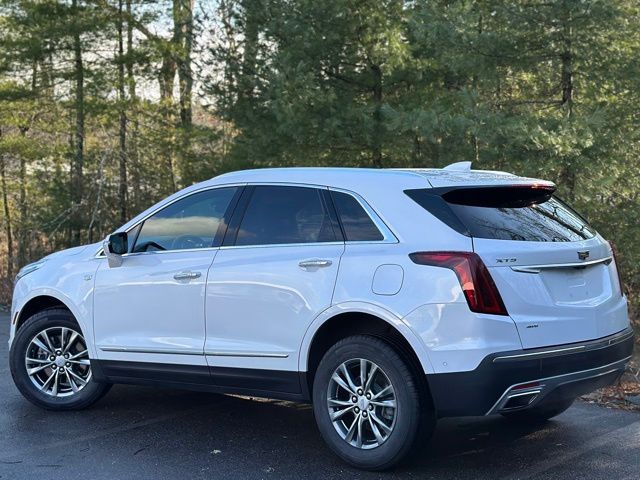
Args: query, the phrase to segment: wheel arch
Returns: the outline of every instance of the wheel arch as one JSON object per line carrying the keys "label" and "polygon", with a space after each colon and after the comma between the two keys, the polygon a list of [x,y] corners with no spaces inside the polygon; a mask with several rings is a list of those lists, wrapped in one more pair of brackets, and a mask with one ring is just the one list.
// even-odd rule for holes
{"label": "wheel arch", "polygon": [[306,386],[311,391],[315,371],[325,352],[339,340],[348,336],[359,334],[371,335],[386,341],[407,359],[426,382],[426,375],[434,372],[425,346],[409,327],[393,314],[377,306],[368,304],[361,305],[355,304],[346,305],[342,304],[331,307],[318,317],[306,332],[301,349],[299,359],[299,372],[305,372]]}
{"label": "wheel arch", "polygon": [[17,332],[26,320],[35,314],[47,309],[54,308],[63,308],[71,312],[71,310],[63,301],[56,297],[44,294],[30,298],[22,307],[15,318],[15,328]]}
{"label": "wheel arch", "polygon": [[57,290],[49,288],[39,288],[31,291],[28,296],[22,298],[14,311],[12,318],[12,331],[14,335],[27,319],[31,317],[32,315],[48,308],[57,307],[66,309],[73,315],[89,345],[90,352],[93,353],[93,331],[91,321],[91,313],[88,309],[90,306],[77,305],[67,296]]}

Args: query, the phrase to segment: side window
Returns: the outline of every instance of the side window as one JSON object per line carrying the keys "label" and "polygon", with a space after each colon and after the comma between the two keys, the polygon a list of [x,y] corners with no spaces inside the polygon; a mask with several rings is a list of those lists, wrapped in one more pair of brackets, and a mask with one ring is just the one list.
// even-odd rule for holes
{"label": "side window", "polygon": [[344,231],[346,241],[382,241],[384,237],[360,203],[351,195],[340,192],[332,191],[331,194]]}
{"label": "side window", "polygon": [[235,245],[262,245],[327,242],[336,240],[329,215],[324,203],[321,191],[315,188],[280,186],[256,186],[239,227]]}
{"label": "side window", "polygon": [[219,227],[223,221],[224,215],[237,189],[233,187],[208,190],[190,195],[167,206],[144,221],[134,245],[133,252],[165,250],[178,250],[211,247]]}

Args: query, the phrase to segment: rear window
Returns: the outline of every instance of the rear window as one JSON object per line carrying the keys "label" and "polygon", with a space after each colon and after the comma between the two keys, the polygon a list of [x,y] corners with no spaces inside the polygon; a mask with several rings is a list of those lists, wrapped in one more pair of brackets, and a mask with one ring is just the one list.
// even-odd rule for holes
{"label": "rear window", "polygon": [[331,242],[336,240],[330,217],[326,209],[320,190],[315,188],[287,186],[256,186],[241,222],[235,244],[244,246],[257,245],[289,244]]}
{"label": "rear window", "polygon": [[447,189],[430,189],[408,190],[405,193],[424,208],[459,232],[472,237],[505,240],[549,242],[569,242],[585,240],[593,237],[595,232],[582,217],[553,194],[554,189],[549,187],[529,186],[494,187]]}

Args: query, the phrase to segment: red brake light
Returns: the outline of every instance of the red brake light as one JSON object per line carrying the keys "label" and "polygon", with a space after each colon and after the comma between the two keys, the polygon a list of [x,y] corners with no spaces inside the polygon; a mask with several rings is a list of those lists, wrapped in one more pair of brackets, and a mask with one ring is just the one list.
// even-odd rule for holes
{"label": "red brake light", "polygon": [[531,383],[527,383],[516,386],[511,389],[511,391],[523,390],[531,388],[539,387],[541,383],[537,382],[529,382]]}
{"label": "red brake light", "polygon": [[498,290],[488,270],[478,255],[471,252],[417,252],[409,255],[412,261],[416,264],[448,268],[455,272],[467,301],[470,311],[498,315],[508,315]]}

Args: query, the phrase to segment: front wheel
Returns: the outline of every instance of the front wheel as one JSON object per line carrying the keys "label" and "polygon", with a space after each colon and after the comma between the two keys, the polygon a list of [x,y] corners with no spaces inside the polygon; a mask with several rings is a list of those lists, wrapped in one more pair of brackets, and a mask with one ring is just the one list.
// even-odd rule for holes
{"label": "front wheel", "polygon": [[24,397],[35,405],[51,410],[75,410],[87,407],[105,395],[110,388],[109,384],[98,383],[93,380],[91,366],[86,342],[78,325],[71,313],[64,309],[49,309],[38,313],[29,318],[18,331],[12,345],[10,353],[10,368],[14,382]]}
{"label": "front wheel", "polygon": [[424,405],[416,374],[402,357],[384,341],[368,336],[353,336],[340,341],[330,348],[321,361],[315,375],[313,389],[313,401],[314,415],[322,436],[334,453],[353,466],[369,470],[385,470],[397,464],[411,451],[418,441],[426,439],[433,428],[433,412]]}

